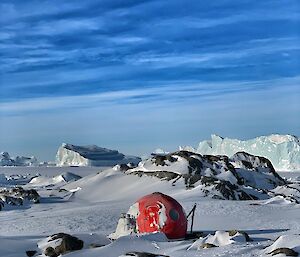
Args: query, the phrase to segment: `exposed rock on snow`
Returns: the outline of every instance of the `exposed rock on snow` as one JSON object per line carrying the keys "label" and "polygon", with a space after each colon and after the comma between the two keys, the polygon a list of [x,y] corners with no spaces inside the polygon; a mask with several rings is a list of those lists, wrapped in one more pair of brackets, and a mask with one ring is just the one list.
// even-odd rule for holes
{"label": "exposed rock on snow", "polygon": [[63,233],[59,233],[51,236],[46,239],[38,244],[39,248],[42,249],[43,253],[47,256],[53,257],[57,257],[66,253],[73,251],[80,250],[82,249],[84,244],[83,241],[75,237],[68,234]]}
{"label": "exposed rock on snow", "polygon": [[64,233],[59,233],[50,236],[38,242],[38,248],[36,252],[40,252],[47,256],[53,257],[57,257],[73,251],[77,251],[82,249],[95,248],[104,246],[111,243],[111,242],[106,236],[97,234],[80,234],[75,236]]}
{"label": "exposed rock on snow", "polygon": [[168,180],[175,186],[183,182],[188,189],[199,190],[199,196],[210,196],[214,198],[222,199],[241,200],[265,199],[270,197],[276,195],[272,190],[279,186],[284,186],[287,182],[276,173],[270,161],[263,157],[256,156],[243,152],[236,153],[231,159],[226,156],[202,155],[186,151],[180,151],[164,155],[156,155],[139,163],[138,167],[126,170],[126,174],[133,174],[141,176],[145,175],[158,177],[164,180]]}
{"label": "exposed rock on snow", "polygon": [[33,156],[31,157],[17,156],[16,158],[12,158],[9,154],[8,152],[1,152],[0,155],[0,166],[37,166],[38,164],[37,158]]}
{"label": "exposed rock on snow", "polygon": [[132,163],[136,164],[142,160],[138,157],[132,156],[127,156],[115,150],[112,150],[96,146],[97,145],[83,146],[78,146],[70,144],[63,143],[59,148],[56,157],[56,162],[57,166],[112,166],[118,164],[123,164]]}
{"label": "exposed rock on snow", "polygon": [[226,231],[216,231],[214,235],[209,235],[203,238],[201,238],[197,240],[190,246],[189,250],[192,249],[196,249],[218,247],[227,245],[235,243],[244,243],[250,240],[249,236],[244,232],[234,231],[224,232]]}
{"label": "exposed rock on snow", "polygon": [[5,204],[11,205],[15,205],[20,206],[18,205],[23,205],[24,201],[30,201],[35,203],[39,203],[40,199],[40,197],[36,190],[32,189],[28,190],[26,190],[21,187],[16,187],[14,188],[4,188],[0,189],[0,206],[1,204],[3,208]]}
{"label": "exposed rock on snow", "polygon": [[282,235],[271,245],[263,251],[267,254],[274,255],[281,254],[278,256],[298,256],[300,252],[300,235]]}
{"label": "exposed rock on snow", "polygon": [[156,254],[145,252],[129,252],[124,255],[118,256],[121,257],[130,257],[128,256],[135,257],[170,257],[166,255]]}
{"label": "exposed rock on snow", "polygon": [[243,141],[235,139],[223,138],[216,135],[212,135],[210,140],[200,142],[198,147],[197,152],[201,154],[219,155],[223,155],[232,156],[237,152],[244,151],[254,155],[262,156],[269,159],[272,163],[276,170],[300,170],[300,142],[298,137],[290,135],[283,135],[273,134],[269,136],[263,136],[259,137],[249,140]]}

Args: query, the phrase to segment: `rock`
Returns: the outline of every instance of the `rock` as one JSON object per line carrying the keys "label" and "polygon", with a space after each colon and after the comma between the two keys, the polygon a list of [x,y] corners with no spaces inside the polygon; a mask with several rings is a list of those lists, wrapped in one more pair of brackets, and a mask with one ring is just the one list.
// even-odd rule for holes
{"label": "rock", "polygon": [[206,249],[211,248],[218,247],[216,245],[209,243],[205,243],[201,245],[200,248]]}
{"label": "rock", "polygon": [[23,205],[23,201],[26,200],[36,203],[39,203],[40,199],[40,197],[36,190],[32,189],[28,190],[26,190],[21,187],[16,187],[12,188],[4,188],[0,190],[0,199],[7,204],[14,205]]}
{"label": "rock", "polygon": [[203,155],[192,152],[180,150],[172,153],[164,154],[155,154],[151,157],[140,162],[138,166],[134,168],[126,168],[125,173],[140,176],[151,176],[172,182],[172,186],[176,186],[176,184],[185,185],[187,189],[191,189],[197,186],[197,189],[202,196],[209,196],[216,199],[241,200],[248,200],[267,199],[277,194],[271,191],[279,186],[287,187],[287,182],[277,174],[270,161],[264,157],[256,156],[243,152],[236,153],[232,158],[222,155]]}
{"label": "rock", "polygon": [[32,257],[38,252],[34,250],[28,250],[27,252],[26,250],[26,254],[28,257]]}
{"label": "rock", "polygon": [[82,249],[84,244],[83,241],[75,237],[68,234],[62,233],[51,235],[48,241],[49,243],[58,239],[61,239],[59,245],[54,248],[50,246],[45,249],[44,253],[46,256],[55,257],[59,256],[72,251],[80,250]]}
{"label": "rock", "polygon": [[273,256],[279,254],[285,254],[287,256],[297,256],[299,255],[298,252],[294,251],[293,249],[287,248],[278,248],[274,250],[269,253],[270,254]]}
{"label": "rock", "polygon": [[105,245],[93,243],[89,245],[89,248],[97,248],[102,247]]}
{"label": "rock", "polygon": [[127,256],[142,257],[170,257],[168,256],[159,254],[155,254],[146,252],[137,252],[133,251],[135,252],[129,252],[124,255]]}
{"label": "rock", "polygon": [[58,257],[58,255],[55,251],[53,247],[47,247],[44,252],[45,255],[47,256],[54,257]]}
{"label": "rock", "polygon": [[252,241],[252,240],[248,234],[246,232],[238,230],[230,230],[229,232],[228,230],[229,236],[233,236],[239,233],[240,234],[242,234],[245,238],[247,243],[248,242]]}

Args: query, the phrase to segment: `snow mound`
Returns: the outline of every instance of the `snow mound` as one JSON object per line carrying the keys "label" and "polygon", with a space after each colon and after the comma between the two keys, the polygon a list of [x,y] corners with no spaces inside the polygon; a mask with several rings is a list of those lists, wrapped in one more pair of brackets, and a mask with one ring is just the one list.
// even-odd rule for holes
{"label": "snow mound", "polygon": [[236,232],[231,234],[230,232],[222,231],[216,231],[214,235],[210,235],[210,234],[203,238],[201,238],[197,240],[190,246],[188,250],[193,249],[199,249],[215,247],[219,247],[228,245],[236,243],[246,243],[247,239],[245,235],[237,231]]}
{"label": "snow mound", "polygon": [[222,155],[232,156],[237,152],[244,151],[254,155],[262,156],[269,159],[272,163],[275,169],[278,170],[288,171],[289,170],[300,170],[300,142],[298,137],[290,135],[286,135],[272,134],[273,135],[259,137],[249,140],[244,141],[240,140],[227,138],[223,138],[217,135],[212,135],[210,140],[200,142],[196,152],[201,154]]}
{"label": "snow mound", "polygon": [[112,166],[118,164],[122,164],[133,163],[137,164],[141,159],[139,157],[131,156],[127,156],[115,150],[112,150],[96,146],[97,145],[82,146],[78,146],[70,144],[63,143],[59,148],[56,157],[56,162],[57,166]]}
{"label": "snow mound", "polygon": [[8,152],[1,152],[0,155],[0,166],[38,166],[38,162],[35,156],[30,157],[18,156],[14,158],[11,157]]}
{"label": "snow mound", "polygon": [[[279,257],[284,256],[282,257],[289,256],[298,256],[298,255],[300,252],[300,235],[283,235],[278,238],[277,238],[275,242],[264,250],[264,253],[267,254],[275,255]],[[288,252],[291,254],[293,251],[295,255],[288,255],[287,252]],[[277,253],[275,252],[276,250],[277,252]]]}
{"label": "snow mound", "polygon": [[292,200],[285,199],[287,198],[281,195],[278,195],[276,196],[264,201],[262,204],[263,205],[271,204],[280,205],[288,205],[294,202],[290,201]]}
{"label": "snow mound", "polygon": [[66,183],[79,180],[81,177],[81,176],[74,174],[70,172],[66,172],[59,175],[52,177],[50,177],[42,176],[35,177],[28,183],[32,186],[45,186],[59,184],[66,184]]}

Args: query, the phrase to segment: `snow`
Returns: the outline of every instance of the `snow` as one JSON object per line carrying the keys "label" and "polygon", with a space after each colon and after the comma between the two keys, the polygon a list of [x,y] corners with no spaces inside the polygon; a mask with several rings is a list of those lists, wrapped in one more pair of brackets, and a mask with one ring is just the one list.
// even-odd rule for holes
{"label": "snow", "polygon": [[210,234],[203,238],[201,238],[195,241],[188,250],[194,249],[201,250],[201,246],[204,244],[211,244],[217,246],[217,247],[229,245],[235,243],[245,243],[246,241],[246,239],[241,233],[237,232],[234,236],[230,236],[228,232],[224,231],[216,231],[214,235],[210,235]]}
{"label": "snow", "polygon": [[137,164],[141,159],[139,157],[131,156],[127,156],[115,150],[111,150],[106,148],[99,147],[95,145],[83,146],[78,146],[70,144],[63,143],[59,148],[56,155],[56,162],[57,166],[112,166],[118,164],[122,164],[133,163]]}
{"label": "snow", "polygon": [[29,181],[29,184],[32,186],[44,186],[56,184],[65,184],[68,182],[75,181],[81,178],[81,177],[77,175],[70,172],[66,172],[59,175],[52,177],[41,176],[35,177]]}
{"label": "snow", "polygon": [[[85,243],[85,249],[69,253],[65,256],[72,257],[82,256],[89,257],[117,257],[133,251],[147,252],[177,257],[205,256],[209,257],[216,256],[269,256],[265,250],[271,250],[276,247],[290,247],[298,251],[300,223],[300,208],[298,204],[285,204],[278,197],[260,201],[240,201],[220,200],[200,196],[197,188],[188,190],[178,185],[172,186],[170,182],[153,177],[138,176],[125,174],[117,169],[111,169],[98,173],[96,169],[79,168],[77,170],[83,178],[72,182],[65,182],[62,188],[68,190],[82,188],[74,193],[71,198],[65,196],[68,192],[59,192],[57,185],[45,187],[38,184],[33,185],[42,196],[41,203],[27,206],[20,206],[7,210],[0,211],[0,257],[16,257],[25,256],[25,250],[38,250],[37,245],[51,235],[60,232],[68,233],[82,239]],[[139,235],[127,235],[119,238],[111,243],[106,236],[115,231],[120,214],[125,213],[136,200],[145,195],[155,191],[160,191],[173,197],[184,207],[187,213],[196,202],[197,204],[194,226],[194,231],[202,231],[204,236],[198,240],[206,240],[220,245],[219,247],[199,250],[193,240],[168,241],[162,233]],[[61,168],[47,168],[43,167],[33,168],[22,169],[18,168],[2,169],[1,172],[6,176],[11,176],[6,173],[24,175],[40,173],[49,176],[52,171],[55,177],[66,172],[72,172],[77,169],[71,167]],[[226,231],[235,229],[247,232],[254,241],[248,242],[227,236]],[[300,172],[291,173],[283,173],[287,178],[292,177],[293,184],[300,183],[299,178]],[[88,245],[96,242],[107,246],[91,249]],[[280,235],[285,240],[275,241]],[[135,213],[137,208],[132,208],[130,212]]]}
{"label": "snow", "polygon": [[236,139],[224,138],[216,135],[212,135],[210,140],[200,142],[196,152],[202,154],[224,155],[231,156],[240,151],[244,151],[254,155],[262,156],[268,158],[272,163],[276,170],[282,170],[286,171],[291,170],[300,170],[300,142],[298,137],[290,135],[285,135],[273,134],[268,136],[263,136],[248,140],[244,141]]}
{"label": "snow", "polygon": [[[275,242],[264,250],[265,253],[267,254],[279,248],[289,248],[294,250],[299,253],[300,253],[300,235],[297,235],[290,234],[286,235],[283,235],[278,238]],[[285,256],[284,254],[280,254],[275,256],[279,256],[277,257]]]}

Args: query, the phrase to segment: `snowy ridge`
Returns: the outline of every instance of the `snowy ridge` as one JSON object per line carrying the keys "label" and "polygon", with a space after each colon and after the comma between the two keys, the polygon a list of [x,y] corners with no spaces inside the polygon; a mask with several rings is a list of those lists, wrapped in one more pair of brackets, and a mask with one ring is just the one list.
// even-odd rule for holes
{"label": "snowy ridge", "polygon": [[224,155],[231,156],[240,151],[244,151],[254,155],[258,155],[267,158],[271,161],[273,165],[276,170],[281,170],[285,171],[292,170],[300,170],[300,142],[298,137],[290,135],[286,135],[272,134],[273,135],[259,137],[249,140],[244,141],[240,140],[227,138],[223,138],[217,135],[212,135],[210,140],[200,142],[196,152],[201,154],[220,155]]}
{"label": "snowy ridge", "polygon": [[125,156],[124,154],[120,153],[116,150],[112,150],[105,148],[99,147],[95,145],[83,146],[78,146],[70,144],[63,143],[59,148],[56,157],[56,162],[57,166],[113,166],[117,164],[126,164],[131,162],[136,164],[141,160],[139,157],[131,156]]}

